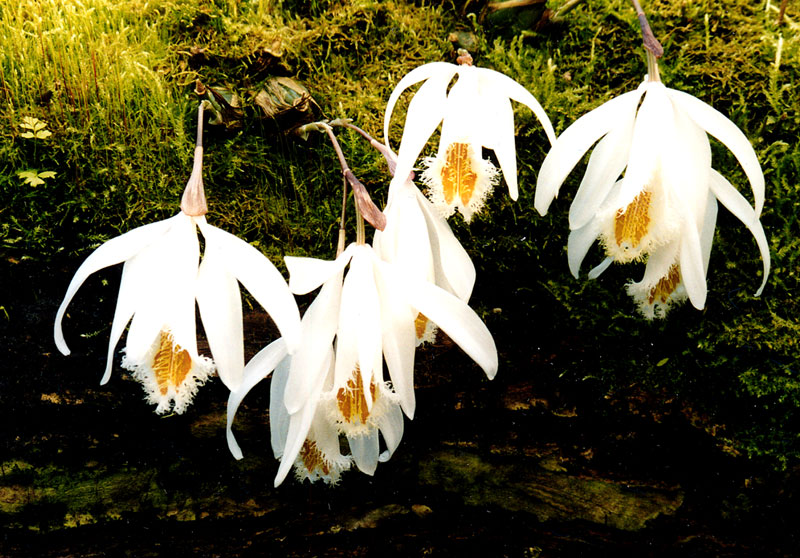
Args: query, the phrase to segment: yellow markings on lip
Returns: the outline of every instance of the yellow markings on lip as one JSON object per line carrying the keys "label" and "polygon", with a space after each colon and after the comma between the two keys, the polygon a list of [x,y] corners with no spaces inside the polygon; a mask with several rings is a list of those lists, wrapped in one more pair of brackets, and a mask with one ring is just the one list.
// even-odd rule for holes
{"label": "yellow markings on lip", "polygon": [[[340,388],[337,392],[337,404],[345,422],[352,424],[365,424],[370,414],[366,399],[360,368],[357,364],[351,377],[347,382],[345,387]],[[369,387],[373,403],[378,395],[377,387],[374,381],[371,381]]]}
{"label": "yellow markings on lip", "polygon": [[326,460],[314,441],[306,439],[299,453],[299,456],[304,466],[309,473],[313,473],[317,469],[321,471],[323,475],[330,475],[330,467]]}
{"label": "yellow markings on lip", "polygon": [[673,264],[666,275],[660,279],[658,283],[651,289],[648,298],[649,305],[655,302],[666,303],[677,288],[681,281],[680,268],[678,264]]}
{"label": "yellow markings on lip", "polygon": [[176,388],[181,385],[188,375],[192,368],[192,360],[188,352],[175,343],[172,334],[161,331],[160,336],[160,342],[159,347],[154,356],[152,365],[159,391],[163,395],[167,395],[170,387]]}
{"label": "yellow markings on lip", "polygon": [[428,322],[428,318],[421,313],[418,313],[415,319],[415,331],[417,339],[422,339],[425,335],[427,327]]}
{"label": "yellow markings on lip", "polygon": [[651,220],[650,213],[650,207],[652,195],[650,191],[643,191],[623,210],[618,210],[615,217],[614,229],[615,243],[624,249],[631,249],[639,247],[642,240],[648,232]]}
{"label": "yellow markings on lip", "polygon": [[469,143],[451,143],[447,149],[444,164],[441,171],[441,179],[444,199],[447,204],[452,204],[455,197],[459,196],[462,204],[467,207],[474,194],[478,176],[473,166]]}

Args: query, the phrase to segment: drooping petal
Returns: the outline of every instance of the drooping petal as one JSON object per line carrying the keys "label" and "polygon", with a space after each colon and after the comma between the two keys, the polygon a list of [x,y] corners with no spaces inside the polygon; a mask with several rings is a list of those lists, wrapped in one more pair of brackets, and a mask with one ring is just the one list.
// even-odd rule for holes
{"label": "drooping petal", "polygon": [[391,405],[387,411],[378,418],[378,426],[386,444],[386,450],[380,454],[379,461],[384,462],[388,461],[398,446],[403,436],[404,424],[403,414],[400,408],[396,405]]}
{"label": "drooping petal", "polygon": [[252,388],[269,375],[288,355],[286,344],[283,339],[279,338],[263,349],[252,358],[245,367],[241,383],[237,389],[230,392],[228,400],[227,411],[226,437],[229,449],[237,460],[243,457],[241,450],[232,432],[232,426],[235,415],[242,401]]}
{"label": "drooping petal", "polygon": [[473,111],[478,110],[477,114],[478,124],[474,133],[475,141],[494,151],[509,190],[509,195],[513,201],[518,198],[518,187],[514,119],[514,113],[507,92],[498,88],[493,84],[480,80],[479,84],[480,96],[480,108],[474,106]]}
{"label": "drooping petal", "polygon": [[[419,82],[438,75],[442,80],[444,76],[448,76],[446,86],[458,69],[455,65],[444,62],[433,62],[417,67],[403,77],[393,90],[387,103],[384,121],[384,142],[387,147],[391,148],[389,138],[389,127],[394,107],[400,96],[407,88]],[[443,89],[441,93],[446,95],[446,89]]]}
{"label": "drooping petal", "polygon": [[212,355],[216,364],[220,380],[232,391],[237,390],[242,380],[244,367],[244,349],[242,307],[239,285],[236,279],[226,268],[224,258],[220,253],[223,247],[213,242],[207,242],[205,253],[198,272],[196,297],[203,325]]}
{"label": "drooping petal", "polygon": [[328,369],[325,360],[330,358],[329,354],[338,325],[342,283],[342,270],[338,274],[331,277],[323,285],[319,293],[307,310],[302,320],[300,345],[293,355],[291,367],[292,371],[287,382],[284,398],[285,407],[290,414],[296,413],[308,400],[315,387],[319,385]]}
{"label": "drooping petal", "polygon": [[80,266],[71,280],[64,298],[57,312],[54,327],[54,336],[57,347],[62,354],[69,355],[70,351],[64,339],[62,329],[62,320],[67,307],[80,287],[91,274],[104,268],[128,260],[161,237],[171,228],[175,221],[181,214],[172,218],[139,227],[112,239],[98,247]]}
{"label": "drooping petal", "polygon": [[342,271],[350,261],[356,245],[356,243],[351,244],[333,261],[314,258],[286,256],[284,259],[290,274],[289,289],[295,294],[299,295],[306,294],[317,288],[327,281],[338,272]]}
{"label": "drooping petal", "polygon": [[280,331],[291,354],[299,343],[300,317],[295,301],[285,281],[275,266],[257,249],[235,236],[220,229],[207,224],[204,219],[198,219],[198,224],[208,245],[213,245],[215,259],[237,279],[241,282],[259,303],[268,312]]}
{"label": "drooping petal", "polygon": [[745,198],[719,173],[712,168],[710,178],[710,184],[711,190],[718,200],[751,231],[756,241],[761,255],[763,266],[763,280],[755,296],[760,296],[766,284],[770,270],[770,255],[768,242],[763,228],[756,212]]}
{"label": "drooping petal", "polygon": [[591,220],[582,227],[571,231],[568,238],[568,248],[567,252],[569,268],[573,276],[577,279],[579,276],[580,267],[584,258],[592,245],[599,235],[601,227],[597,220]]}
{"label": "drooping petal", "polygon": [[476,272],[471,259],[452,231],[448,223],[421,192],[415,188],[415,196],[426,218],[431,245],[434,255],[435,283],[446,290],[453,293],[465,302],[470,298],[476,277]]}
{"label": "drooping petal", "polygon": [[680,250],[680,270],[683,283],[692,304],[696,309],[700,310],[704,308],[707,294],[707,290],[704,261],[698,230],[694,219],[685,219],[681,227]]}
{"label": "drooping petal", "polygon": [[631,106],[635,107],[645,89],[641,86],[637,90],[626,93],[609,101],[578,119],[559,136],[545,159],[538,176],[534,204],[541,215],[545,215],[551,202],[555,198],[562,183],[587,150],[600,138],[614,128],[629,110]]}
{"label": "drooping petal", "polygon": [[583,227],[597,212],[610,195],[611,189],[618,183],[618,179],[627,164],[630,151],[636,113],[636,105],[630,102],[621,113],[618,122],[597,144],[592,151],[585,173],[569,210],[569,219],[570,229],[574,230]]}
{"label": "drooping petal", "polygon": [[705,213],[702,224],[700,235],[701,248],[703,256],[704,270],[707,276],[710,261],[710,257],[716,226],[716,220],[718,212],[718,206],[717,201],[713,193],[709,190]]}
{"label": "drooping petal", "polygon": [[375,271],[375,277],[378,287],[381,301],[380,316],[381,320],[383,353],[393,386],[404,412],[412,419],[415,412],[415,398],[413,377],[414,361],[416,345],[415,324],[416,314],[406,301],[396,295],[403,290],[395,282],[395,278],[383,275],[382,270],[379,266]]}
{"label": "drooping petal", "polygon": [[[282,483],[295,461],[308,436],[311,426],[318,414],[319,399],[323,388],[323,382],[316,382],[307,400],[296,413],[291,414],[289,418],[289,424],[284,443],[281,447],[280,456],[273,437],[273,451],[281,460],[274,482],[275,488]],[[321,349],[324,358],[322,366],[326,374],[333,374],[334,359],[333,348]],[[280,391],[276,391],[271,394],[270,410],[272,414],[273,405],[280,406],[285,398],[285,394],[281,395]]]}
{"label": "drooping petal", "polygon": [[194,219],[182,213],[175,218],[173,225],[158,243],[152,244],[134,257],[146,261],[138,265],[147,265],[149,271],[138,287],[146,292],[132,319],[126,339],[126,360],[133,365],[143,362],[160,333],[172,335],[175,344],[186,350],[193,359],[197,358],[195,307],[195,282],[198,271],[200,253]]}
{"label": "drooping petal", "polygon": [[447,87],[458,68],[454,65],[446,63],[433,63],[415,69],[404,77],[395,89],[387,107],[384,128],[388,147],[388,129],[391,110],[396,100],[394,96],[410,85],[422,79],[428,78],[414,96],[409,104],[401,142],[398,151],[397,164],[393,180],[406,181],[420,153],[430,137],[442,121],[448,104]]}
{"label": "drooping petal", "polygon": [[[382,348],[381,333],[380,300],[373,273],[373,263],[378,260],[371,246],[357,246],[350,263],[350,268],[344,280],[341,297],[341,307],[339,316],[338,343],[335,376],[335,385],[343,388],[354,372],[349,357],[345,358],[345,347],[355,348],[357,363],[365,388],[370,385],[373,375],[373,367],[376,360],[380,361]],[[369,390],[364,388],[364,395],[369,409],[373,401]]]}
{"label": "drooping petal", "polygon": [[754,196],[756,217],[760,216],[764,204],[765,188],[765,182],[762,170],[752,146],[740,129],[730,120],[714,108],[693,96],[681,91],[669,89],[669,94],[672,100],[688,113],[689,117],[697,123],[700,127],[723,143],[735,156],[744,170],[750,182]]}
{"label": "drooping petal", "polygon": [[492,86],[513,100],[526,105],[534,114],[541,124],[552,145],[556,140],[555,133],[549,118],[539,102],[526,88],[508,76],[499,72],[485,69],[478,69],[482,76],[486,76],[491,72],[491,76],[485,79],[492,82]]}
{"label": "drooping petal", "polygon": [[[435,285],[403,276],[398,282],[403,286],[407,298],[412,306],[435,323],[481,367],[490,379],[495,376],[498,366],[498,358],[495,343],[490,333],[479,317],[466,303]],[[396,270],[383,269],[384,276],[388,273],[400,273]]]}

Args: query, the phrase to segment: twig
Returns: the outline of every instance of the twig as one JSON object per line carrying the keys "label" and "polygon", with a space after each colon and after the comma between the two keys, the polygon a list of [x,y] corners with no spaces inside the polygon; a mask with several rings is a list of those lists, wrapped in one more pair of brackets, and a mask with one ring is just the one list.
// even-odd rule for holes
{"label": "twig", "polygon": [[642,32],[643,43],[645,48],[656,58],[663,56],[663,47],[654,35],[650,27],[645,14],[637,0],[631,0],[636,11]]}

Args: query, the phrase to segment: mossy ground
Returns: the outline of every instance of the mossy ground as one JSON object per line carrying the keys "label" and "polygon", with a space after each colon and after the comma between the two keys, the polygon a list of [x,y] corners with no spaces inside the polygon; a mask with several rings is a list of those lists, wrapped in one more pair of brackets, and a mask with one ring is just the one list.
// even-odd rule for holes
{"label": "mossy ground", "polygon": [[[0,250],[4,293],[0,299],[0,332],[14,358],[0,382],[0,401],[11,417],[25,416],[27,434],[49,427],[37,423],[47,417],[24,412],[25,399],[62,391],[31,364],[50,370],[68,361],[47,352],[50,321],[66,283],[56,285],[44,278],[23,283],[12,278],[40,271],[65,280],[94,246],[129,229],[173,215],[190,170],[196,105],[195,81],[237,92],[245,108],[241,128],[207,127],[205,181],[212,223],[250,241],[280,266],[283,254],[333,257],[340,204],[341,173],[326,138],[313,135],[306,141],[283,135],[258,116],[252,97],[272,75],[291,76],[305,85],[327,117],[347,117],[380,139],[385,102],[400,77],[421,63],[455,58],[451,32],[471,34],[475,64],[505,72],[528,88],[542,103],[558,133],[589,110],[639,84],[646,69],[635,14],[627,1],[584,2],[558,22],[539,30],[519,27],[524,18],[478,20],[485,2],[291,2],[200,0],[44,2],[25,1],[0,7]],[[580,393],[584,401],[605,396],[635,410],[635,416],[678,417],[701,432],[720,452],[749,462],[761,479],[792,478],[800,453],[800,141],[800,15],[793,3],[782,26],[777,24],[777,2],[653,0],[644,4],[654,31],[666,49],[660,66],[665,85],[693,94],[729,116],[752,142],[767,177],[767,200],[762,217],[772,253],[772,272],[763,297],[752,297],[761,279],[758,251],[749,233],[734,217],[721,209],[709,270],[707,308],[700,312],[687,305],[673,309],[666,320],[649,323],[637,315],[623,285],[641,274],[641,266],[614,266],[596,281],[572,279],[566,266],[567,208],[581,177],[582,165],[569,177],[547,217],[532,209],[536,175],[548,148],[546,136],[527,108],[517,110],[517,152],[521,195],[512,203],[501,184],[471,225],[454,218],[453,228],[477,264],[478,280],[472,302],[495,335],[502,362],[495,390],[530,381],[550,393]],[[113,272],[84,286],[79,304],[92,305],[96,295],[107,314],[74,310],[65,327],[89,333],[83,344],[105,354],[99,339],[106,340],[118,281]],[[351,167],[381,206],[388,181],[383,159],[352,132],[338,133]],[[463,370],[438,370],[436,352],[422,352],[419,387],[442,386],[466,395],[486,387],[477,369],[462,361]],[[749,198],[747,180],[732,154],[712,139],[714,166]],[[736,488],[725,514],[747,514],[754,504],[744,489]],[[45,121],[49,137],[23,137],[25,116]],[[34,187],[18,175],[24,171],[56,173]],[[391,126],[393,147],[399,140],[406,95]],[[21,445],[11,422],[3,441],[10,452]],[[95,381],[96,360],[93,368],[68,384],[73,387]],[[27,355],[24,340],[43,357]],[[76,523],[81,506],[67,510]],[[23,463],[13,475],[30,475]],[[96,502],[115,495],[100,490]],[[92,422],[82,415],[76,428]],[[603,256],[595,247],[588,259]]]}

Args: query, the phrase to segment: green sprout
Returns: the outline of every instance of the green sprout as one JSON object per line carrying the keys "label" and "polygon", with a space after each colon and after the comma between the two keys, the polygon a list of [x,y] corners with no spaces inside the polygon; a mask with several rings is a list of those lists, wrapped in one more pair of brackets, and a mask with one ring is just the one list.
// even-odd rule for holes
{"label": "green sprout", "polygon": [[56,171],[49,171],[37,172],[34,170],[27,170],[16,173],[18,177],[24,180],[24,184],[29,184],[34,187],[45,184],[45,180],[56,176]]}
{"label": "green sprout", "polygon": [[23,138],[45,139],[53,134],[47,129],[47,123],[34,117],[25,116],[20,126],[21,128],[29,130],[20,134]]}

